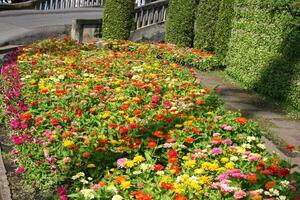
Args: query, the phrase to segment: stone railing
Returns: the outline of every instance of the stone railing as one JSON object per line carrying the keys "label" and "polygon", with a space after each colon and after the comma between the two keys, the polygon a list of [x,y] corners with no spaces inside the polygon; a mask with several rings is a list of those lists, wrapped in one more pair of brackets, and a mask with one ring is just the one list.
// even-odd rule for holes
{"label": "stone railing", "polygon": [[162,23],[166,21],[166,18],[168,6],[168,0],[160,0],[144,5],[145,6],[136,7],[135,10],[135,29],[139,29],[152,25]]}
{"label": "stone railing", "polygon": [[37,10],[48,10],[65,9],[73,8],[90,7],[102,7],[104,4],[104,0],[43,0],[45,1],[41,1],[36,7]]}

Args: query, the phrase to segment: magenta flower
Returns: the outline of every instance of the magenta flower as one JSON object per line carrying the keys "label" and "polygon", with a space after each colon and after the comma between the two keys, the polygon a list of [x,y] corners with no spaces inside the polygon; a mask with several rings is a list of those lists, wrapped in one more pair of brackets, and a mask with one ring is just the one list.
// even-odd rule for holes
{"label": "magenta flower", "polygon": [[218,147],[219,148],[214,148],[211,150],[212,154],[217,155],[223,154],[222,153],[222,148]]}
{"label": "magenta flower", "polygon": [[16,129],[19,128],[20,124],[18,120],[16,119],[11,119],[10,122],[10,126],[11,124],[12,128]]}
{"label": "magenta flower", "polygon": [[17,175],[23,173],[25,169],[25,167],[23,166],[18,168],[15,170],[15,171]]}
{"label": "magenta flower", "polygon": [[166,107],[171,107],[172,105],[172,103],[168,101],[169,102],[163,102],[163,106]]}

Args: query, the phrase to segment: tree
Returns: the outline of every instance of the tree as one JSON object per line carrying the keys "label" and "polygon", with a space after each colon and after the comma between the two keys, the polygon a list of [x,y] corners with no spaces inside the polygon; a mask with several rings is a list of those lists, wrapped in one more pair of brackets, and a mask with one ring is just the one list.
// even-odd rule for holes
{"label": "tree", "polygon": [[106,0],[105,2],[105,6],[103,22],[103,38],[106,39],[128,39],[130,35],[130,31],[133,23],[134,9],[134,0]]}

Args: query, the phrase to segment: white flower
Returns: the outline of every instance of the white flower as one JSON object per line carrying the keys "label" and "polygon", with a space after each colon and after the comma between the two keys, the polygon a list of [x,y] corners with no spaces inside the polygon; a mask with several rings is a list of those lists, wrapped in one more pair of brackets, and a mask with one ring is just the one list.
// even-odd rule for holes
{"label": "white flower", "polygon": [[279,200],[286,200],[286,196],[279,196]]}
{"label": "white flower", "polygon": [[164,171],[157,171],[156,174],[159,175],[164,175]]}
{"label": "white flower", "polygon": [[109,190],[113,191],[117,194],[118,193],[118,189],[114,186],[112,185],[110,185],[106,188]]}
{"label": "white flower", "polygon": [[142,173],[141,171],[133,171],[134,176],[135,175],[138,175]]}
{"label": "white flower", "polygon": [[289,181],[283,180],[285,181],[281,181],[280,184],[285,187],[289,186]]}
{"label": "white flower", "polygon": [[84,184],[88,184],[90,182],[86,181],[88,180],[82,179],[79,181]]}
{"label": "white flower", "polygon": [[238,157],[236,156],[232,156],[231,155],[230,160],[234,162],[238,160]]}
{"label": "white flower", "polygon": [[112,199],[113,200],[122,200],[124,198],[122,196],[118,195],[114,195]]}
{"label": "white flower", "polygon": [[251,145],[249,144],[244,144],[241,146],[247,149],[250,149],[251,147]]}
{"label": "white flower", "polygon": [[257,193],[262,194],[263,193],[263,189],[259,189],[254,191]]}
{"label": "white flower", "polygon": [[279,191],[277,189],[271,188],[269,189],[271,190],[269,190],[273,197],[274,196],[279,196]]}
{"label": "white flower", "polygon": [[258,147],[262,149],[266,149],[266,148],[265,144],[262,144],[261,143],[257,144]]}
{"label": "white flower", "polygon": [[256,140],[256,137],[252,136],[249,136],[246,138],[249,143],[251,143],[251,142]]}
{"label": "white flower", "polygon": [[90,181],[94,179],[90,177],[86,178]]}
{"label": "white flower", "polygon": [[152,165],[150,164],[142,163],[140,166],[141,170],[145,172],[146,171],[152,168]]}
{"label": "white flower", "polygon": [[94,199],[95,198],[95,194],[94,190],[90,189],[83,189],[79,192],[82,193],[85,199]]}
{"label": "white flower", "polygon": [[75,180],[81,177],[84,177],[86,175],[82,172],[80,172],[70,178],[74,179],[72,180]]}

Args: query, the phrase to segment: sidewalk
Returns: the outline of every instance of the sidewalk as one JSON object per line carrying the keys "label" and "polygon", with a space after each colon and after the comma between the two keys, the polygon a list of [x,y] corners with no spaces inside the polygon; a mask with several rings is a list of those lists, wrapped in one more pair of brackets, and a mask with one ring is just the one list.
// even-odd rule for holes
{"label": "sidewalk", "polygon": [[267,103],[258,97],[246,90],[240,88],[236,85],[228,80],[225,80],[224,78],[213,73],[205,72],[200,72],[199,76],[203,84],[210,87],[214,87],[218,85],[221,89],[220,97],[224,102],[226,108],[235,111],[240,111],[241,113],[249,118],[255,119],[261,127],[267,130],[267,134],[263,138],[270,153],[271,152],[275,152],[282,158],[290,161],[294,164],[297,164],[300,168],[300,159],[299,155],[292,155],[292,156],[285,151],[285,145],[293,145],[296,147],[300,145],[300,121],[293,120],[289,119],[277,108]]}

